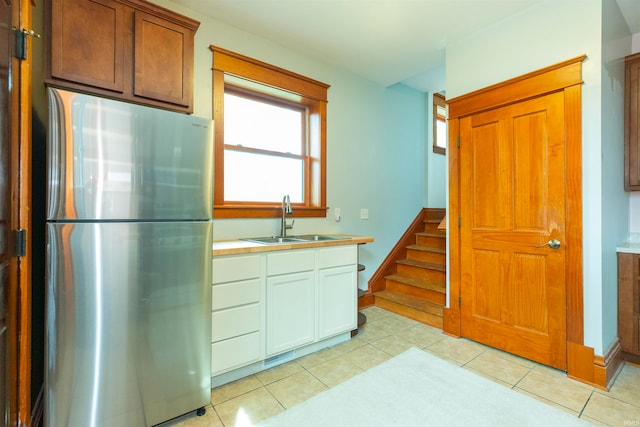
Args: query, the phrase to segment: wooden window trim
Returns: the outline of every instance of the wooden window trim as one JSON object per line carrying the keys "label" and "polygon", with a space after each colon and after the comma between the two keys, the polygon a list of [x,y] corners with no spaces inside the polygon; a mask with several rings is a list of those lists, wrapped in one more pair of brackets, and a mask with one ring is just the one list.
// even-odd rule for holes
{"label": "wooden window trim", "polygon": [[310,179],[305,179],[305,203],[293,204],[293,217],[326,217],[326,111],[328,85],[306,77],[272,65],[211,45],[213,56],[213,117],[215,126],[214,216],[216,218],[266,218],[279,217],[281,213],[281,203],[224,203],[224,103],[225,76],[231,76],[284,91],[298,98],[298,103],[306,106],[308,113],[308,144],[307,151],[308,161],[305,166],[305,172]]}
{"label": "wooden window trim", "polygon": [[446,124],[447,117],[438,114],[438,107],[446,108],[446,104],[445,97],[438,93],[434,93],[433,96],[433,152],[439,154],[446,155],[446,148],[437,145],[437,124],[438,120],[443,120]]}

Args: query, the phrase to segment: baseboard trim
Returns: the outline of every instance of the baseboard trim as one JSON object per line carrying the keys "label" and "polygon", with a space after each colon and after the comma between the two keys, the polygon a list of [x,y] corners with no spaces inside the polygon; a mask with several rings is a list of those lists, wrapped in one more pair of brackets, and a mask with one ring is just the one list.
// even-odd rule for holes
{"label": "baseboard trim", "polygon": [[606,391],[610,389],[623,366],[624,362],[620,343],[617,337],[604,356],[595,355],[593,348],[575,343],[568,342],[568,366],[567,375],[568,377]]}

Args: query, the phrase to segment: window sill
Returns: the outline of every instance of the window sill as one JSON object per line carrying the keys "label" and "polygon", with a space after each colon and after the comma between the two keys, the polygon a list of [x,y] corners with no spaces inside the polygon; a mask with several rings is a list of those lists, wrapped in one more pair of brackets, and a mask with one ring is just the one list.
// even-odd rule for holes
{"label": "window sill", "polygon": [[[239,205],[214,205],[214,219],[233,218],[280,218],[282,214],[281,204],[276,206]],[[326,217],[328,207],[312,207],[292,206],[293,213],[286,218],[305,218],[318,217],[316,218]]]}

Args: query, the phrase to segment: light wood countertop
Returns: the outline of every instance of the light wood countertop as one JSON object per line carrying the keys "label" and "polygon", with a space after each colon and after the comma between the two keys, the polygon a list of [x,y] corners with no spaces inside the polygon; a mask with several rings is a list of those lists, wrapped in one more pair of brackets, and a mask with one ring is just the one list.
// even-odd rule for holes
{"label": "light wood countertop", "polygon": [[369,243],[374,241],[373,237],[341,234],[333,234],[329,234],[333,236],[343,237],[345,239],[318,241],[292,242],[272,244],[263,244],[242,240],[214,241],[213,246],[212,255],[215,256],[241,254],[263,252],[298,249],[323,247],[344,245],[361,244]]}

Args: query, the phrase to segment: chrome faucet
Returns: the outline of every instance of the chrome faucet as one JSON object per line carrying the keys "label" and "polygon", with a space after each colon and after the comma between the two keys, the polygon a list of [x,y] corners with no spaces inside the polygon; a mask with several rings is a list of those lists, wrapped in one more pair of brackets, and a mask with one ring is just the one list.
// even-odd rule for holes
{"label": "chrome faucet", "polygon": [[286,237],[286,229],[292,229],[294,224],[295,220],[292,220],[291,224],[286,224],[286,214],[292,214],[292,210],[290,202],[290,197],[287,193],[283,198],[282,203],[281,229],[280,237]]}

